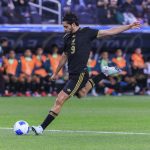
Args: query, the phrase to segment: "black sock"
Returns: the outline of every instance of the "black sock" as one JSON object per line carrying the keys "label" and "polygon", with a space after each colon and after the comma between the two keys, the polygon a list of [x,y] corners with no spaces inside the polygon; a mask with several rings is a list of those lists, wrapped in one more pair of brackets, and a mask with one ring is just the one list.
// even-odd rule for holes
{"label": "black sock", "polygon": [[99,74],[90,79],[89,82],[91,83],[92,87],[93,87],[98,84],[101,80],[106,78],[106,76],[102,73]]}
{"label": "black sock", "polygon": [[41,125],[43,129],[44,130],[55,118],[58,114],[54,113],[56,112],[50,111],[49,113]]}

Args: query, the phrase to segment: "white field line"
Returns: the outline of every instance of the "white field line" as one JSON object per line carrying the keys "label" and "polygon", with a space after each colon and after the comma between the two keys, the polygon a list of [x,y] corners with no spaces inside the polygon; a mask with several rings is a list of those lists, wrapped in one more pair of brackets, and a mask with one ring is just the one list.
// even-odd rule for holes
{"label": "white field line", "polygon": [[[150,133],[140,132],[119,132],[111,131],[113,132],[109,131],[89,131],[85,130],[87,131],[77,130],[45,130],[45,132],[60,133],[72,133],[73,135],[73,133],[88,134],[107,134],[122,135],[150,135]],[[14,128],[8,128],[0,127],[0,130],[11,130]]]}

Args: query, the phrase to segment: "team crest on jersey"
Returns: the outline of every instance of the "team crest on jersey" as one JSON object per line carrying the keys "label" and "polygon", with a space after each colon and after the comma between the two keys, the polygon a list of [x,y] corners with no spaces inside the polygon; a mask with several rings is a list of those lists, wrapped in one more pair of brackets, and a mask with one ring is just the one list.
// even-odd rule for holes
{"label": "team crest on jersey", "polygon": [[67,92],[71,92],[71,89],[67,89]]}

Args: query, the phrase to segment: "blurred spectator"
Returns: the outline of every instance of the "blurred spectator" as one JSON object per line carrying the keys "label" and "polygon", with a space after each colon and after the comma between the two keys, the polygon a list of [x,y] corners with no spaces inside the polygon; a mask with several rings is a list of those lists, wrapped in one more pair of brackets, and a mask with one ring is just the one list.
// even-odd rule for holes
{"label": "blurred spectator", "polygon": [[143,9],[142,6],[143,0],[134,0],[135,6],[137,10],[138,15],[139,14],[142,14],[143,13]]}
{"label": "blurred spectator", "polygon": [[79,7],[81,7],[85,8],[86,7],[85,0],[75,0],[71,2],[74,4],[72,5],[76,5],[74,6],[78,7],[80,8],[74,8],[77,10],[81,8]]}
{"label": "blurred spectator", "polygon": [[12,1],[2,0],[0,3],[1,11],[0,9],[1,13],[1,22],[4,23],[12,23],[13,21],[14,16],[14,12],[13,9],[14,9]]}
{"label": "blurred spectator", "polygon": [[[58,65],[61,58],[61,55],[59,53],[59,49],[57,45],[55,44],[53,45],[52,46],[52,54],[49,54],[48,57],[50,61],[52,72],[53,73],[55,73]],[[52,81],[52,92],[53,90],[52,95],[55,96],[59,90],[59,88],[63,82],[62,81],[61,79],[63,78],[63,69],[61,69],[58,74],[57,79],[59,81]]]}
{"label": "blurred spectator", "polygon": [[123,12],[124,18],[123,24],[130,24],[138,20],[136,18],[133,14],[133,13],[126,11],[128,12],[124,12],[124,14]]}
{"label": "blurred spectator", "polygon": [[43,53],[44,49],[43,51],[43,48],[39,47],[38,49],[37,47],[36,54],[37,55],[33,55],[33,59],[35,62],[35,64],[33,78],[37,81],[32,83],[32,88],[33,96],[37,96],[35,97],[39,96],[40,93],[42,96],[46,96],[46,92],[49,93],[49,78],[50,78],[48,74],[50,72],[48,72],[49,70],[47,68],[47,59],[45,55]]}
{"label": "blurred spectator", "polygon": [[35,65],[34,74],[40,77],[46,77],[48,75],[45,68],[44,67],[44,63],[46,63],[47,59],[45,55],[43,55],[43,48],[41,48],[39,47],[36,52],[36,55],[33,56],[34,62],[35,60]]}
{"label": "blurred spectator", "polygon": [[[21,97],[24,93],[26,97],[27,96],[42,96],[51,95],[55,96],[64,84],[65,80],[64,75],[65,75],[66,67],[61,71],[56,81],[50,81],[50,75],[55,71],[61,57],[58,46],[54,44],[52,47],[52,54],[43,54],[44,50],[43,48],[39,47],[36,51],[35,55],[32,55],[31,50],[27,49],[22,57],[22,55],[15,54],[14,50],[12,50],[4,56],[0,58],[1,65],[0,70],[1,70],[0,74],[1,80],[0,85],[5,81],[6,84],[0,88],[4,90],[0,92],[3,96],[12,96],[14,93]],[[145,62],[141,52],[141,48],[137,48],[131,57],[131,63],[127,61],[126,57],[124,57],[121,49],[116,50],[115,57],[106,51],[102,51],[101,55],[95,54],[91,50],[90,56],[88,62],[88,68],[90,76],[94,76],[100,73],[103,66],[112,66],[116,65],[120,68],[126,72],[123,74],[105,77],[102,81],[100,81],[96,87],[91,90],[91,95],[97,96],[101,94],[115,95],[128,94],[131,92],[133,94],[149,94],[150,88],[150,61],[149,56],[146,62]],[[130,63],[132,70],[132,74],[128,74],[126,67]],[[7,46],[7,44],[3,42],[3,46]],[[112,62],[109,58],[109,55],[112,59]]]}
{"label": "blurred spectator", "polygon": [[88,65],[87,63],[89,74],[90,76],[94,76],[98,74],[98,71],[95,70],[96,64],[97,66],[97,61],[94,56],[95,56],[92,50],[90,53],[90,55],[88,61]]}
{"label": "blurred spectator", "polygon": [[97,3],[97,15],[98,23],[103,24],[108,24],[109,20],[109,16],[110,14],[108,10],[108,4],[109,4],[108,0],[98,0]]}
{"label": "blurred spectator", "polygon": [[19,96],[25,93],[26,96],[31,96],[31,89],[32,91],[31,83],[34,82],[38,83],[38,80],[35,80],[37,79],[32,77],[35,65],[35,61],[36,60],[32,59],[32,53],[30,49],[27,49],[24,54],[24,56],[21,56],[20,61],[21,65],[19,79],[19,89],[18,89],[19,91],[18,96]]}
{"label": "blurred spectator", "polygon": [[[49,11],[43,10],[42,13],[42,19],[43,23],[52,24],[56,24],[58,21],[58,16],[56,14]],[[43,3],[42,4],[43,6],[48,8],[49,10],[49,8],[56,11],[57,10],[58,12],[58,5],[56,3],[49,1],[45,0],[41,2]]]}
{"label": "blurred spectator", "polygon": [[11,50],[9,53],[9,54],[8,58],[4,58],[3,62],[4,72],[4,78],[6,85],[5,92],[5,96],[12,96],[14,92],[15,94],[17,90],[17,82],[18,78],[17,80],[18,71],[17,73],[18,69],[18,60],[16,59],[16,55],[14,50]]}
{"label": "blurred spectator", "polygon": [[[56,69],[58,65],[61,58],[61,55],[59,54],[59,50],[58,46],[54,44],[53,46],[52,44],[52,54],[49,54],[48,57],[49,58],[52,69],[52,72],[55,73],[56,71]],[[58,72],[58,77],[56,78],[61,78],[63,75],[63,70],[60,70],[59,74]]]}
{"label": "blurred spectator", "polygon": [[[66,13],[75,12],[78,16],[79,20],[81,24],[126,24],[131,23],[137,20],[138,20],[147,25],[150,24],[150,0],[73,0],[59,0],[62,6],[62,16]],[[3,24],[7,23],[12,24],[21,24],[36,23],[34,24],[49,23],[54,24],[58,22],[58,18],[56,14],[50,12],[45,10],[42,10],[42,14],[43,15],[39,14],[39,8],[37,8],[31,5],[29,5],[29,1],[30,2],[38,4],[38,0],[1,0],[0,3],[0,23]],[[45,0],[43,0],[42,3],[43,6],[57,11],[59,7],[52,2]]]}
{"label": "blurred spectator", "polygon": [[0,91],[0,96],[3,96],[5,91],[5,83],[4,79],[3,74],[4,69],[2,65],[3,61],[3,59],[4,58],[0,57],[0,82],[1,80],[0,84],[0,88],[1,86]]}
{"label": "blurred spectator", "polygon": [[[115,79],[112,77],[107,77],[107,78],[102,80],[102,81],[99,82],[99,86],[101,90],[103,89],[104,94],[112,94],[114,91],[114,86],[116,83]],[[101,54],[101,56],[97,63],[98,68],[99,66],[99,70],[101,73],[102,68],[105,66],[112,66],[112,65],[114,66],[113,62],[109,59],[109,53],[107,51],[103,51]],[[98,86],[97,88],[99,89]]]}
{"label": "blurred spectator", "polygon": [[150,94],[150,56],[149,56],[145,64],[145,67],[144,72],[147,76],[147,92],[146,92],[149,96]]}
{"label": "blurred spectator", "polygon": [[0,53],[1,57],[2,55],[7,53],[8,51],[8,39],[6,38],[1,38],[0,41]]}
{"label": "blurred spectator", "polygon": [[134,74],[135,69],[136,71],[139,70],[139,72],[143,72],[144,66],[145,66],[144,59],[143,57],[141,48],[137,48],[133,54],[132,53],[131,59],[132,63],[133,73]]}
{"label": "blurred spectator", "polygon": [[121,7],[123,12],[129,12],[133,14],[134,15],[138,14],[137,13],[137,10],[134,3],[134,0],[126,0],[124,4],[123,2],[123,5]]}
{"label": "blurred spectator", "polygon": [[121,7],[122,12],[123,10],[124,20],[123,24],[129,24],[135,22],[137,19],[136,20],[137,10],[133,1],[134,0],[126,0],[125,4],[124,2],[122,6]]}
{"label": "blurred spectator", "polygon": [[125,58],[124,59],[122,51],[123,50],[119,49],[116,51],[116,55],[112,60],[112,62],[116,64],[117,66],[118,67],[123,70],[122,74],[125,75],[127,74],[127,66]]}
{"label": "blurred spectator", "polygon": [[132,73],[135,78],[137,81],[137,85],[136,90],[137,88],[136,93],[139,94],[144,94],[144,93],[146,89],[146,75],[144,73],[145,64],[144,59],[143,57],[141,48],[137,48],[134,53],[133,53],[131,57]]}
{"label": "blurred spectator", "polygon": [[31,22],[30,17],[29,2],[29,0],[13,0],[14,8],[14,10],[16,14],[16,16],[19,20],[20,21],[22,22],[20,23],[30,23]]}
{"label": "blurred spectator", "polygon": [[103,53],[102,51],[101,58],[99,61],[100,67],[102,70],[103,66],[111,66],[112,64],[112,62],[109,58],[109,53],[106,51],[104,51]]}
{"label": "blurred spectator", "polygon": [[121,18],[118,17],[120,17],[119,14],[120,16],[119,9],[119,8],[117,4],[118,0],[110,0],[110,2],[108,10],[108,17],[110,21],[109,25],[110,24],[118,24]]}
{"label": "blurred spectator", "polygon": [[2,2],[0,2],[0,24],[3,24],[5,22],[4,19],[3,11]]}
{"label": "blurred spectator", "polygon": [[114,88],[116,91],[117,92],[121,93],[124,92],[132,90],[134,90],[136,82],[136,81],[133,77],[128,75],[128,71],[127,62],[124,56],[123,57],[123,53],[121,49],[118,49],[116,52],[116,54],[114,58],[113,57],[112,62],[116,64],[117,66],[118,67],[123,71],[121,72],[120,73],[117,77],[116,79],[117,82]]}
{"label": "blurred spectator", "polygon": [[[31,17],[30,22],[33,24],[41,24],[42,22],[42,16],[40,15],[39,14],[38,8],[35,7],[31,5],[29,6],[30,16]],[[29,0],[33,3],[37,3],[37,0]]]}
{"label": "blurred spectator", "polygon": [[143,16],[145,20],[145,23],[150,25],[150,0],[144,0],[142,4],[143,12]]}
{"label": "blurred spectator", "polygon": [[3,55],[7,53],[3,53],[7,51],[8,47],[8,39],[4,38],[3,38],[1,39],[0,40],[0,88],[1,86],[0,91],[0,95],[3,95],[5,90],[5,81],[3,75],[4,69],[3,65],[4,57]]}
{"label": "blurred spectator", "polygon": [[62,12],[63,17],[66,13],[70,13],[72,9],[74,12],[74,8],[72,8],[73,3],[72,5],[71,3],[71,0],[60,0],[61,4]]}
{"label": "blurred spectator", "polygon": [[[110,76],[106,78],[101,81],[100,81],[99,85],[102,90],[103,87],[104,93],[104,94],[108,95],[112,94],[110,95],[117,95],[128,91],[129,93],[130,89],[132,92],[135,88],[136,81],[135,78],[128,76],[123,76],[121,75],[125,75],[126,71],[124,74],[124,72],[119,75],[115,75],[114,77]],[[102,57],[100,61],[98,62],[101,64],[101,68],[103,66],[107,66],[107,65],[109,66],[114,65],[113,62],[110,61],[108,56],[109,56],[107,52],[103,52],[101,56]],[[123,57],[122,55],[122,51],[121,50],[117,50],[116,55],[117,53],[117,58],[122,58],[119,60],[113,59],[114,63],[119,64],[117,65],[124,68],[126,65],[126,61]],[[121,64],[120,62],[121,59]]]}

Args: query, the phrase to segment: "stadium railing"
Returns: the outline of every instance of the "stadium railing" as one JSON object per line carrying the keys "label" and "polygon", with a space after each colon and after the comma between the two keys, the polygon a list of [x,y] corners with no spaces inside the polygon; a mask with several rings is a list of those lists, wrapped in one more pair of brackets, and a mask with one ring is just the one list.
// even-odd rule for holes
{"label": "stadium railing", "polygon": [[58,24],[61,24],[61,3],[59,1],[55,0],[46,0],[57,5],[58,6],[58,10],[55,10],[45,6],[43,6],[42,2],[44,1],[42,0],[38,0],[38,4],[32,3],[34,2],[29,2],[29,6],[30,5],[39,9],[39,15],[42,15],[43,10],[50,12],[54,14],[58,15]]}

